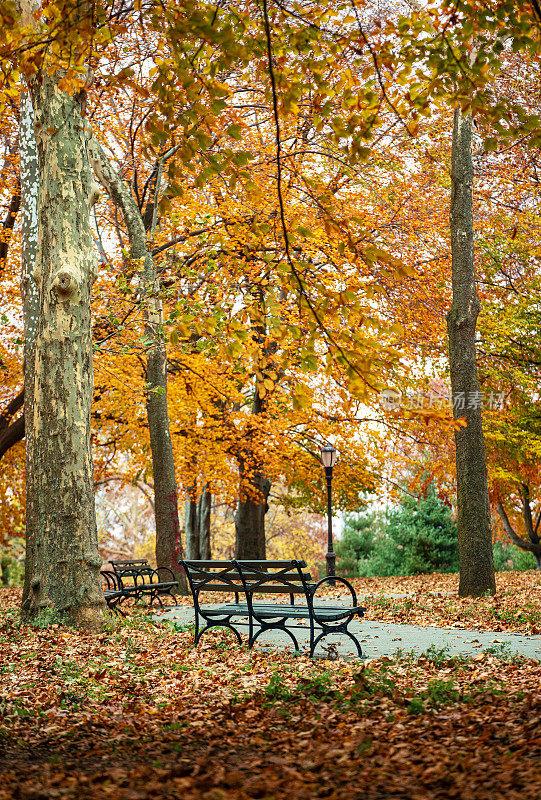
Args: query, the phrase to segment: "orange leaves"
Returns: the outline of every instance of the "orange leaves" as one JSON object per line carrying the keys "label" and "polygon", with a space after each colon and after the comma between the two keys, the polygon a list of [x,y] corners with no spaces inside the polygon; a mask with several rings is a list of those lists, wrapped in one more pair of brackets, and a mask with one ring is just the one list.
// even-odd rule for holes
{"label": "orange leaves", "polygon": [[[504,795],[535,799],[541,786],[535,756],[541,667],[534,659],[515,662],[484,653],[460,661],[434,652],[418,659],[382,658],[364,664],[343,660],[311,660],[284,650],[267,652],[258,643],[251,652],[222,631],[207,633],[197,650],[192,647],[193,632],[154,624],[145,615],[133,614],[127,622],[113,620],[104,635],[85,635],[58,625],[43,629],[15,624],[16,594],[2,590],[0,624],[4,644],[0,652],[0,724],[8,766],[2,771],[2,792],[7,800],[25,795],[66,800],[74,796],[163,798],[181,795],[188,800],[266,796],[282,800],[314,797],[322,793],[348,799],[352,791],[380,798],[467,795],[492,800],[496,784]],[[409,579],[385,588],[399,590],[423,589],[415,597],[422,608],[431,596],[435,610],[449,605],[447,578],[439,577],[431,583]],[[362,591],[384,588],[382,583],[366,583]],[[380,604],[381,619],[387,618],[387,610]]]}

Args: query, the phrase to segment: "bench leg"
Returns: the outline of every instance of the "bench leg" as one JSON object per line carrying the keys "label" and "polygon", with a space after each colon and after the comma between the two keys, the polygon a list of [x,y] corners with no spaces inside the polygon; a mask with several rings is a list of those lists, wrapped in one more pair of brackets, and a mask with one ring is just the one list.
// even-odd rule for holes
{"label": "bench leg", "polygon": [[285,625],[285,617],[281,622],[268,624],[263,620],[255,619],[260,625],[260,629],[253,635],[253,626],[250,626],[251,630],[249,640],[249,648],[251,649],[256,640],[259,636],[262,633],[269,630],[280,630],[289,635],[293,641],[297,652],[300,652],[298,641],[292,632]]}
{"label": "bench leg", "polygon": [[199,615],[196,611],[196,627],[194,639],[194,646],[197,646],[204,632],[215,627],[226,627],[232,631],[236,636],[239,644],[243,645],[242,639],[236,628],[230,624],[231,617],[217,620],[210,620],[204,617],[206,624],[205,628],[200,629],[199,622]]}
{"label": "bench leg", "polygon": [[163,610],[164,606],[158,591],[152,591],[152,590],[149,592],[150,596],[149,606],[151,607],[154,600],[155,599],[157,599],[161,609]]}
{"label": "bench leg", "polygon": [[355,636],[346,629],[341,629],[338,627],[334,628],[328,627],[324,628],[320,634],[314,638],[314,631],[311,625],[310,638],[310,657],[313,657],[317,644],[329,634],[341,634],[346,636],[354,642],[359,659],[363,657],[361,646]]}

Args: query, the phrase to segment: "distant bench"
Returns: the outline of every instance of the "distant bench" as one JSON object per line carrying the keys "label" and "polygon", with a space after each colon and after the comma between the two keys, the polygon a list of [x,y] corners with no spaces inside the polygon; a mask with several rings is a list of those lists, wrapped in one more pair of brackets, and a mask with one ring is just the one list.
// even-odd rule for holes
{"label": "distant bench", "polygon": [[[104,585],[104,597],[109,608],[116,613],[123,614],[119,606],[125,599],[132,598],[138,600],[145,596],[149,597],[149,606],[156,598],[163,609],[161,597],[168,594],[176,601],[173,591],[178,585],[173,572],[167,567],[152,568],[147,559],[111,560],[112,571],[102,571],[101,574]],[[131,578],[133,583],[129,584],[124,581]]]}
{"label": "distant bench", "polygon": [[[298,560],[260,561],[230,560],[206,560],[180,562],[185,569],[195,608],[195,645],[197,645],[203,633],[213,627],[225,626],[232,630],[242,645],[242,640],[237,629],[230,621],[237,616],[248,616],[249,644],[250,649],[261,633],[270,630],[281,630],[293,640],[297,652],[299,647],[296,637],[286,624],[289,619],[308,619],[310,631],[310,656],[312,657],[318,643],[329,634],[343,634],[354,642],[359,657],[363,657],[361,647],[356,637],[347,629],[354,617],[362,617],[366,609],[357,605],[357,597],[352,585],[344,578],[336,576],[334,580],[347,588],[351,594],[352,606],[324,604],[315,605],[314,601],[315,595],[320,586],[330,581],[329,576],[314,583],[310,574],[304,571],[306,562]],[[199,597],[202,592],[235,593],[235,602],[201,605]],[[259,601],[259,594],[289,594],[290,603],[271,603]],[[305,599],[299,606],[294,604],[296,595]],[[206,622],[205,627],[200,627],[199,616]]]}

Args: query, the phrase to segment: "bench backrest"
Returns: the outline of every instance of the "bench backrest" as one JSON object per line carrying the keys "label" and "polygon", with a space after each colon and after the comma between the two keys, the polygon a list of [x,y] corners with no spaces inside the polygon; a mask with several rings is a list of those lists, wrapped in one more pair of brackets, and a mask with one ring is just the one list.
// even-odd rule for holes
{"label": "bench backrest", "polygon": [[185,570],[190,587],[195,598],[202,591],[229,592],[237,593],[243,589],[241,577],[234,562],[230,560],[194,560],[190,561],[184,560],[180,562]]}
{"label": "bench backrest", "polygon": [[110,562],[113,569],[116,574],[122,577],[132,577],[134,578],[146,575],[150,575],[154,572],[154,568],[149,564],[147,559],[135,559],[131,560],[116,560]]}
{"label": "bench backrest", "polygon": [[305,561],[285,560],[270,561],[244,560],[196,560],[181,562],[185,569],[190,587],[195,598],[202,591],[231,592],[251,595],[259,593],[290,594],[306,594],[312,580],[310,573],[302,571],[306,566]]}
{"label": "bench backrest", "polygon": [[305,594],[312,583],[311,574],[302,570],[307,567],[304,561],[289,560],[291,561],[259,562],[237,561],[245,592],[251,595],[259,593],[290,594]]}

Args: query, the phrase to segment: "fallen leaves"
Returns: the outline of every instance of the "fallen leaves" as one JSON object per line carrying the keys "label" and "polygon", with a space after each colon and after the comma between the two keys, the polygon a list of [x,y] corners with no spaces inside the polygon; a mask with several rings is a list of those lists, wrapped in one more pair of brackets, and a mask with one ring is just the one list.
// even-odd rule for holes
{"label": "fallen leaves", "polygon": [[530,571],[497,573],[497,593],[494,597],[472,598],[462,598],[458,596],[458,574],[436,574],[401,577],[353,579],[354,589],[367,609],[364,618],[368,620],[388,621],[429,626],[467,628],[498,631],[511,631],[539,635],[541,631],[541,573]]}
{"label": "fallen leaves", "polygon": [[35,798],[87,798],[217,800],[344,798],[433,798],[461,797],[521,800],[537,797],[541,788],[540,706],[541,666],[536,660],[505,660],[482,652],[474,659],[438,658],[380,659],[367,665],[340,660],[312,661],[283,652],[249,651],[224,631],[209,632],[196,651],[190,630],[178,633],[152,623],[143,613],[135,611],[130,619],[109,621],[107,632],[93,636],[61,625],[42,629],[19,625],[15,611],[17,592],[0,591],[0,736],[0,800]]}

